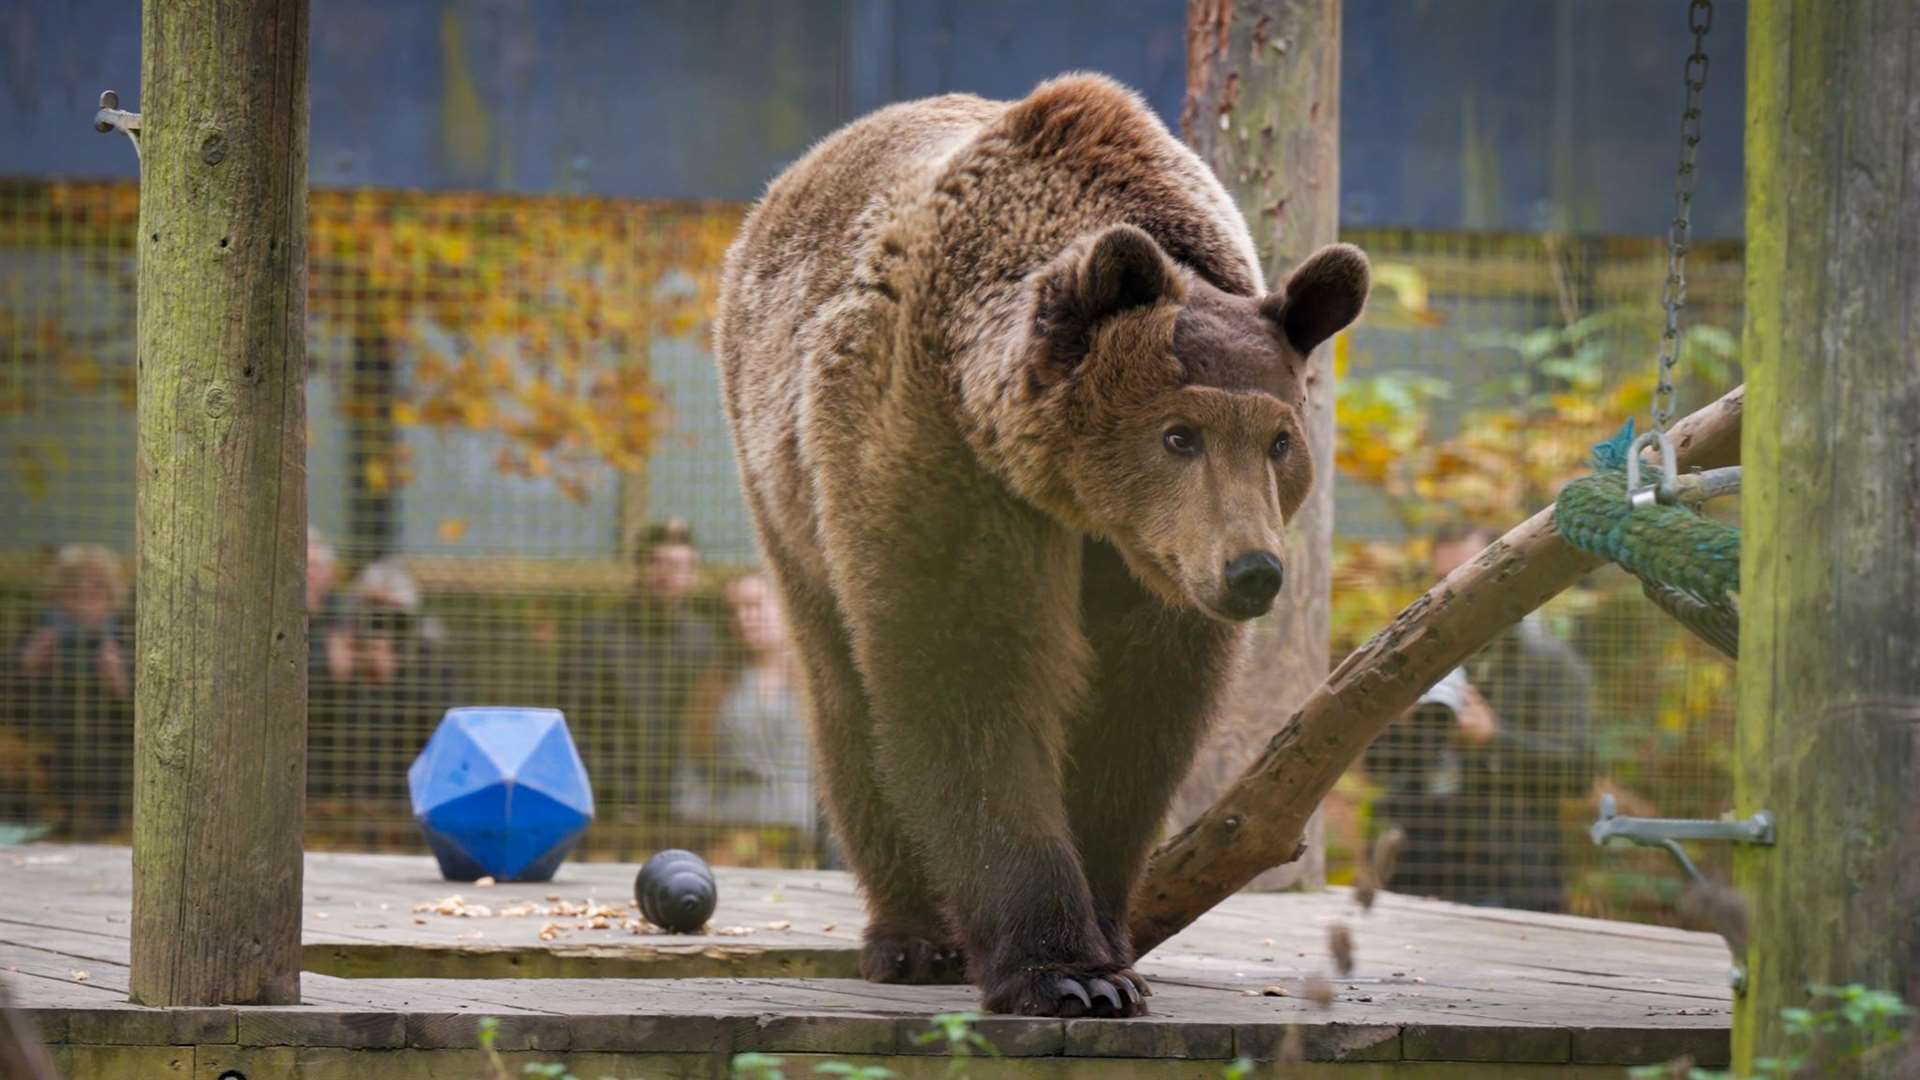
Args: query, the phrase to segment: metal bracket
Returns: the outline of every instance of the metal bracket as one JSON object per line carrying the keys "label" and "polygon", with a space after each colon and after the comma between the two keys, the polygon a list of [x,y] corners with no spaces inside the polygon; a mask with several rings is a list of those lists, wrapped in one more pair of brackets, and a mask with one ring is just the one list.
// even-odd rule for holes
{"label": "metal bracket", "polygon": [[1686,505],[1697,505],[1721,496],[1738,493],[1741,489],[1742,468],[1736,465],[1680,475],[1673,481],[1672,490],[1674,501]]}
{"label": "metal bracket", "polygon": [[140,136],[142,129],[142,114],[120,110],[116,91],[108,90],[100,94],[100,106],[94,118],[94,126],[98,132],[105,133],[117,130],[126,134],[132,143],[138,160],[140,156]]}
{"label": "metal bracket", "polygon": [[1599,818],[1589,830],[1595,844],[1604,844],[1613,840],[1625,840],[1639,845],[1664,848],[1674,855],[1684,871],[1695,881],[1704,881],[1703,877],[1678,844],[1680,840],[1721,840],[1770,846],[1775,840],[1774,822],[1770,814],[1762,809],[1744,821],[1629,817],[1617,815],[1615,797],[1610,794],[1602,796]]}
{"label": "metal bracket", "polygon": [[[1623,840],[1643,846],[1662,848],[1670,854],[1693,882],[1703,884],[1707,881],[1680,845],[1680,840],[1720,840],[1769,846],[1775,843],[1775,823],[1769,811],[1761,810],[1744,820],[1671,819],[1618,816],[1614,795],[1602,795],[1599,817],[1590,829],[1593,842],[1602,845],[1614,840]],[[1736,962],[1730,972],[1730,982],[1737,993],[1744,990],[1746,973],[1742,964]]]}

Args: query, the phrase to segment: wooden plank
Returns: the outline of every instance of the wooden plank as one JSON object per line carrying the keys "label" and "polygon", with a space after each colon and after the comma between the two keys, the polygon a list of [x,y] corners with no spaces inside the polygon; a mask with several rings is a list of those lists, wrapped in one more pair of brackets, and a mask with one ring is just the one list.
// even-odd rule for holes
{"label": "wooden plank", "polygon": [[406,1015],[400,1012],[379,1010],[341,1011],[328,1008],[257,1008],[240,1010],[238,1014],[238,1043],[251,1046],[329,1046],[353,1048],[399,1048],[408,1045]]}
{"label": "wooden plank", "polygon": [[308,0],[233,5],[215,0],[182,0],[143,5],[141,91],[148,121],[142,130],[138,292],[137,607],[133,843],[140,852],[133,895],[132,997],[143,1003],[174,1005],[295,1001],[299,992],[299,913],[306,732],[305,525],[305,286]]}
{"label": "wooden plank", "polygon": [[[196,1076],[194,1047],[188,1046],[96,1046],[80,1044],[69,1044],[62,1047],[61,1066],[65,1080],[125,1080],[135,1077],[145,1080],[184,1080]],[[211,1078],[220,1075],[215,1072],[200,1074]],[[275,1075],[271,1073],[259,1073],[260,1077]]]}
{"label": "wooden plank", "polygon": [[347,978],[441,978],[445,979],[546,978],[858,977],[858,944],[850,941],[844,948],[720,946],[683,946],[667,948],[642,945],[518,946],[426,946],[403,944],[308,944],[303,951],[305,970]]}
{"label": "wooden plank", "polygon": [[[1439,1054],[1439,1037],[1499,1048],[1490,1053],[1544,1058],[1541,1040],[1555,1040],[1568,1064],[1643,1063],[1651,1054],[1682,1046],[1704,1061],[1726,1041],[1725,948],[1712,936],[1571,918],[1495,913],[1391,895],[1362,915],[1344,893],[1237,896],[1202,919],[1143,967],[1157,988],[1152,1018],[1121,1024],[989,1016],[979,1026],[1009,1057],[1038,1062],[1134,1060],[1139,1053],[1170,1063],[1280,1054],[1289,1027],[1299,1028],[1308,1061],[1386,1064],[1400,1057],[1404,1029],[1442,1032],[1414,1050]],[[481,1017],[499,1018],[502,1049],[531,1054],[665,1054],[689,1069],[749,1046],[789,1055],[824,1049],[878,1063],[904,1057],[940,1062],[918,1038],[932,1030],[931,1015],[978,1007],[971,987],[895,987],[839,978],[628,978],[350,979],[309,972],[302,981],[309,1008],[233,1008],[230,1033],[216,1010],[177,1017],[125,1003],[126,925],[106,921],[127,903],[125,849],[38,848],[25,893],[0,922],[0,967],[26,967],[35,1013],[77,1045],[106,1046],[109,1040],[189,1040],[206,1047],[286,1043],[296,1070],[315,1053],[333,1070],[344,1055],[367,1055],[368,1070],[394,1068],[400,1076],[435,1075],[476,1046]],[[312,856],[308,907],[334,917],[307,922],[309,949],[397,948],[411,938],[446,954],[468,949],[480,958],[512,948],[493,942],[532,932],[540,920],[434,918],[428,927],[412,924],[411,904],[446,894],[429,860],[417,857]],[[743,911],[802,924],[822,905],[849,913],[853,924],[831,934],[761,931],[747,938],[706,937],[729,948],[812,949],[843,954],[860,929],[857,899],[846,876],[741,871],[731,887]],[[1334,984],[1336,1001],[1326,1010],[1300,998],[1246,994],[1330,969],[1325,929],[1337,920],[1354,927],[1359,966]],[[628,867],[595,864],[562,885],[485,889],[490,904],[554,889],[574,899],[624,892]],[[623,951],[584,933],[545,947],[574,961]],[[476,924],[496,928],[481,944],[448,937]],[[69,972],[85,965],[89,982],[72,983]],[[602,940],[659,941],[615,933]]]}

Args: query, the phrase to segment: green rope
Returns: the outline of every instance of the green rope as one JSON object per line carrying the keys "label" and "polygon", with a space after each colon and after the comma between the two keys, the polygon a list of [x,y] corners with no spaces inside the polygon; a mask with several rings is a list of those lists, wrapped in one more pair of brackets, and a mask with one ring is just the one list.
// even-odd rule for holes
{"label": "green rope", "polygon": [[1634,438],[1631,419],[1613,439],[1594,446],[1593,473],[1567,483],[1554,506],[1554,526],[1570,545],[1616,563],[1643,581],[1654,600],[1698,631],[1697,619],[1683,616],[1671,605],[1677,594],[1737,625],[1737,593],[1739,585],[1739,530],[1683,507],[1660,504],[1637,508],[1629,506],[1626,488],[1626,454]]}

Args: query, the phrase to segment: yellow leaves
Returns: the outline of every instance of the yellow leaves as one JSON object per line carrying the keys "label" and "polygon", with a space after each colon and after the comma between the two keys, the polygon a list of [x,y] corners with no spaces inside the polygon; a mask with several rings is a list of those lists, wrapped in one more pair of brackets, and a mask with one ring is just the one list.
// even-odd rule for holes
{"label": "yellow leaves", "polygon": [[381,458],[368,458],[362,465],[363,482],[368,490],[375,494],[383,494],[389,491],[392,485],[392,475],[387,463]]}
{"label": "yellow leaves", "polygon": [[[24,489],[30,498],[37,500],[45,499],[49,491],[48,476],[48,463],[40,448],[25,442],[15,444],[14,449],[15,468]],[[50,451],[58,447],[49,447]]]}
{"label": "yellow leaves", "polygon": [[1413,265],[1394,262],[1377,262],[1372,265],[1373,305],[1370,317],[1384,317],[1392,321],[1395,316],[1419,326],[1432,326],[1444,323],[1444,316],[1430,307],[1427,276]]}
{"label": "yellow leaves", "polygon": [[103,381],[103,370],[91,355],[70,349],[63,349],[58,354],[58,370],[68,389],[76,393],[89,394],[97,390]]}
{"label": "yellow leaves", "polygon": [[445,518],[440,520],[437,526],[437,534],[442,543],[449,544],[458,544],[463,540],[469,529],[469,523],[463,518]]}

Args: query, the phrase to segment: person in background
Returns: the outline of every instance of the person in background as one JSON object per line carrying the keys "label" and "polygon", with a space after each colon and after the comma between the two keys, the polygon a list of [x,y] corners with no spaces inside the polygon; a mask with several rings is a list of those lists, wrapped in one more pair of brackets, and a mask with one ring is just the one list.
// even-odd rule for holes
{"label": "person in background", "polygon": [[[1552,911],[1565,908],[1565,862],[1560,825],[1561,801],[1586,789],[1589,778],[1592,680],[1589,668],[1572,647],[1550,635],[1536,613],[1528,616],[1435,686],[1368,751],[1367,772],[1385,787],[1374,816],[1381,829],[1398,824],[1407,834],[1391,889],[1481,905]],[[1436,580],[1447,576],[1498,538],[1490,529],[1456,525],[1435,535],[1431,568]]]}
{"label": "person in background", "polygon": [[697,604],[700,558],[690,525],[677,519],[651,525],[636,543],[636,587],[610,616],[587,625],[578,648],[564,665],[563,707],[575,729],[603,819],[633,822],[655,831],[668,823],[674,768],[683,737],[682,728],[694,682],[714,664],[718,646],[717,620]]}
{"label": "person in background", "polygon": [[307,535],[307,557],[305,587],[305,603],[308,620],[309,674],[323,671],[327,661],[327,640],[340,618],[341,602],[336,590],[339,569],[336,552],[317,529],[309,527]]}
{"label": "person in background", "polygon": [[685,749],[675,773],[674,811],[683,823],[721,827],[727,835],[711,847],[731,863],[794,862],[811,855],[816,839],[817,808],[808,727],[778,598],[766,576],[752,573],[732,580],[723,591],[727,615],[716,662],[692,693]]}
{"label": "person in background", "polygon": [[133,737],[131,626],[123,616],[128,596],[119,558],[108,548],[94,544],[69,544],[55,553],[47,606],[13,653],[20,690],[17,700],[26,730],[48,750],[47,770],[51,788],[66,800],[67,831],[77,836],[105,836],[125,828],[131,803]]}
{"label": "person in background", "polygon": [[406,797],[405,771],[447,709],[459,703],[454,668],[445,652],[444,635],[437,621],[423,614],[419,585],[398,561],[384,558],[365,567],[350,583],[339,619],[324,634],[324,664],[309,681],[315,756],[334,756],[325,769],[310,767],[310,778],[332,777],[333,793],[399,799]]}

